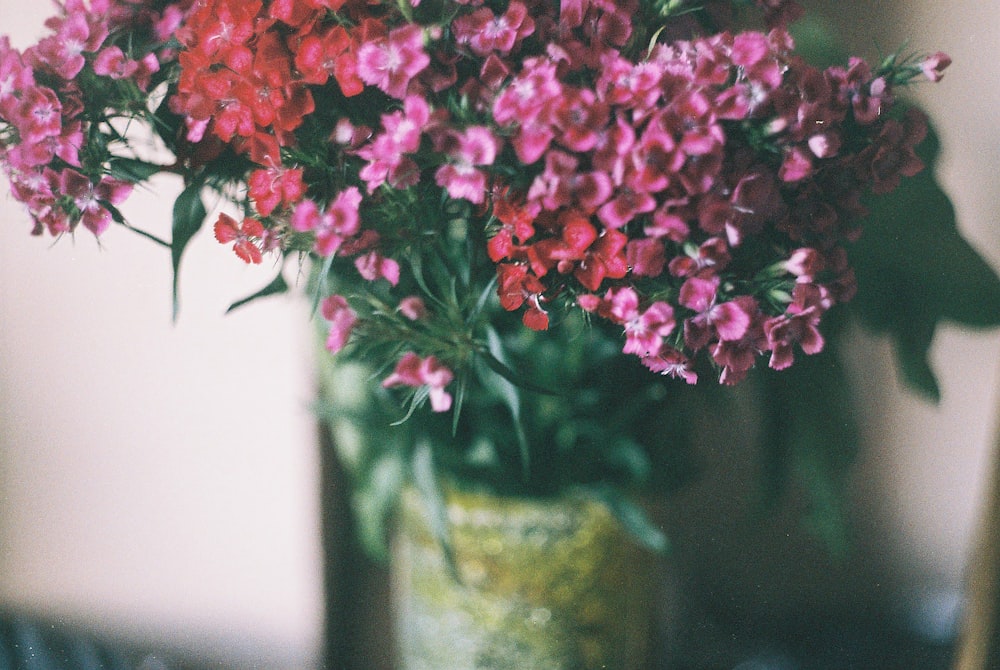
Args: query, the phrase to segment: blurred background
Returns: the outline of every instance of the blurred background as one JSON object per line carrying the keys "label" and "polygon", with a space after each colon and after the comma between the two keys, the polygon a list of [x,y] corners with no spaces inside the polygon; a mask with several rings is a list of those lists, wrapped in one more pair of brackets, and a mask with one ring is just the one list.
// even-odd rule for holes
{"label": "blurred background", "polygon": [[[246,267],[203,232],[187,250],[182,274],[180,319],[171,323],[170,254],[125,230],[113,229],[98,242],[88,233],[65,239],[31,238],[27,215],[5,195],[0,198],[0,612],[29,616],[210,663],[215,667],[301,669],[317,667],[324,621],[317,437],[312,416],[311,332],[305,305],[293,298],[272,298],[224,317],[227,305],[269,282],[273,269]],[[851,498],[858,545],[847,564],[832,571],[786,518],[743,530],[732,521],[746,475],[739,458],[728,458],[711,479],[681,494],[666,513],[674,539],[678,574],[701,590],[690,610],[707,614],[724,606],[744,616],[788,620],[826,608],[887,613],[913,634],[932,641],[952,639],[997,424],[1000,333],[941,328],[932,355],[944,398],[936,407],[902,389],[892,370],[890,345],[859,331],[849,364],[857,379],[865,446],[853,472]],[[993,54],[1000,53],[1000,5],[973,0],[886,2],[803,3],[839,32],[851,52],[874,58],[908,41],[913,50],[944,50],[955,60],[941,83],[912,91],[937,124],[942,142],[939,177],[955,203],[962,232],[995,268],[1000,264],[1000,77]],[[0,0],[0,29],[22,48],[40,36],[50,5]],[[128,202],[125,215],[146,229],[167,234],[173,183],[162,182]]]}

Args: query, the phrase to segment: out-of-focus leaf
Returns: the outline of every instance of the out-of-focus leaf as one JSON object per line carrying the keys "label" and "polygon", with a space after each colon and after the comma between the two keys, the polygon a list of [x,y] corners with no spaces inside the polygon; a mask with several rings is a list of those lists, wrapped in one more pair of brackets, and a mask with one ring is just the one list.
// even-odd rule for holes
{"label": "out-of-focus leaf", "polygon": [[433,454],[430,445],[426,443],[419,443],[413,452],[412,467],[413,481],[420,495],[424,508],[428,515],[427,522],[432,534],[441,546],[446,562],[453,576],[458,579],[458,572],[450,539],[449,525],[445,500],[439,485],[433,461]]}
{"label": "out-of-focus leaf", "polygon": [[613,487],[595,487],[593,491],[595,496],[606,505],[613,516],[622,524],[623,528],[643,546],[657,553],[664,554],[669,551],[669,542],[665,533],[653,523],[647,513],[619,490]]}
{"label": "out-of-focus leaf", "polygon": [[253,294],[231,304],[227,310],[227,314],[235,310],[260,298],[284,293],[288,291],[289,287],[283,275],[280,273],[269,284]]}
{"label": "out-of-focus leaf", "polygon": [[763,498],[765,510],[780,501],[793,483],[800,484],[808,494],[809,509],[804,520],[808,530],[820,539],[833,556],[843,557],[848,550],[847,515],[844,505],[848,474],[859,447],[859,436],[849,380],[835,350],[837,341],[835,337],[822,353],[811,356],[800,355],[791,368],[778,372],[763,369],[758,378],[764,423],[760,444],[763,455]]}
{"label": "out-of-focus leaf", "polygon": [[926,164],[925,170],[913,178],[907,179],[891,194],[872,198],[867,204],[870,211],[861,239],[849,252],[856,271],[859,291],[851,306],[863,325],[876,332],[888,334],[893,339],[903,380],[913,389],[934,400],[939,398],[939,390],[928,360],[928,354],[936,327],[944,320],[972,327],[1000,326],[1000,277],[962,236],[957,228],[954,208],[935,178],[934,165],[938,149],[937,137],[932,132],[917,150]]}
{"label": "out-of-focus leaf", "polygon": [[164,166],[140,160],[123,157],[114,157],[109,163],[109,171],[113,177],[131,182],[140,182],[148,180],[153,176],[162,172],[166,169]]}
{"label": "out-of-focus leaf", "polygon": [[203,183],[200,179],[194,181],[187,186],[176,199],[173,208],[172,236],[171,249],[173,276],[172,286],[173,298],[173,317],[175,321],[179,313],[179,270],[181,258],[186,247],[192,238],[200,229],[207,215],[207,211],[201,196]]}

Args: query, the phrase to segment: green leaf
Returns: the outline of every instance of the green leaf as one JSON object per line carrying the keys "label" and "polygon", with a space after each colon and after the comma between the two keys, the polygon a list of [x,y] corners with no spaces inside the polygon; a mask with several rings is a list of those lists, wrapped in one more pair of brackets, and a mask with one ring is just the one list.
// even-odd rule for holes
{"label": "green leaf", "polygon": [[260,298],[284,293],[288,291],[289,287],[283,275],[280,271],[279,274],[266,286],[253,294],[235,302],[230,305],[226,312],[227,314],[247,304]]}
{"label": "green leaf", "polygon": [[516,372],[505,363],[489,351],[479,351],[479,355],[487,366],[501,377],[518,387],[541,394],[554,396],[560,393],[546,387],[532,382]]}
{"label": "green leaf", "polygon": [[934,165],[938,149],[937,137],[932,132],[917,150],[927,167],[913,178],[907,179],[892,193],[870,199],[866,204],[870,210],[861,239],[849,251],[860,289],[850,308],[867,328],[890,336],[894,343],[902,378],[909,387],[933,400],[938,400],[939,390],[928,357],[936,326],[944,320],[971,327],[992,327],[1000,325],[1000,277],[962,236],[957,227],[954,208],[935,178]]}
{"label": "green leaf", "polygon": [[181,258],[187,245],[193,237],[200,229],[207,215],[207,211],[201,197],[203,182],[200,178],[186,186],[173,205],[172,241],[171,247],[173,278],[172,286],[173,300],[173,317],[176,322],[179,312],[179,270]]}
{"label": "green leaf", "polygon": [[603,503],[629,534],[633,536],[641,545],[657,553],[664,554],[669,551],[669,541],[662,529],[656,526],[645,511],[629,498],[614,487],[607,486],[593,489],[595,496]]}
{"label": "green leaf", "polygon": [[108,210],[112,217],[113,221],[163,247],[170,248],[170,243],[146,231],[136,228],[129,223],[119,209],[106,200],[100,203]]}
{"label": "green leaf", "polygon": [[807,494],[809,509],[805,519],[806,528],[821,540],[833,557],[844,557],[848,551],[847,513],[845,503],[849,470],[855,459],[859,446],[859,436],[850,380],[836,352],[839,337],[829,339],[823,352],[810,356],[798,355],[792,368],[783,371],[761,370],[754,378],[759,384],[757,396],[763,420],[759,446],[763,453],[762,512],[767,512],[785,498],[793,482],[801,486]]}
{"label": "green leaf", "polygon": [[396,506],[405,478],[405,464],[401,450],[392,450],[377,457],[365,474],[364,478],[356,483],[352,502],[354,507],[359,540],[363,548],[370,556],[383,563],[389,560],[386,526],[389,519]]}
{"label": "green leaf", "polygon": [[167,166],[155,164],[140,160],[123,157],[113,157],[109,163],[109,169],[111,176],[131,182],[135,183],[145,181],[155,175],[165,171]]}
{"label": "green leaf", "polygon": [[453,576],[458,580],[458,571],[450,539],[449,527],[446,504],[438,483],[433,460],[432,449],[427,442],[422,441],[417,444],[413,454],[412,467],[414,483],[421,497],[424,507],[428,514],[427,522],[432,535],[440,545],[444,554],[445,560]]}
{"label": "green leaf", "polygon": [[[496,388],[510,413],[521,457],[522,475],[526,482],[530,477],[531,461],[530,449],[523,425],[521,413],[521,394],[512,382],[505,375],[498,373],[496,380]],[[488,344],[490,351],[485,357],[488,365],[491,359],[504,369],[510,370],[502,360],[504,356],[502,343],[499,335],[494,328],[488,327],[487,332]]]}

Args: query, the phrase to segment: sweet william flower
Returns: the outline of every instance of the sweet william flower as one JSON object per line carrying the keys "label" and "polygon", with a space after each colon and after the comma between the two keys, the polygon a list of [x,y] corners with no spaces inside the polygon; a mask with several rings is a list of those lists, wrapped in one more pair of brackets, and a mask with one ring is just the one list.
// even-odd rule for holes
{"label": "sweet william flower", "polygon": [[684,320],[684,331],[685,343],[690,349],[697,351],[708,345],[715,334],[721,340],[738,340],[744,336],[751,322],[751,316],[745,310],[747,306],[735,301],[717,302],[717,293],[719,285],[719,277],[705,278],[695,276],[688,278],[681,287],[679,299],[680,304],[694,311],[695,315]]}
{"label": "sweet william flower", "polygon": [[407,352],[398,362],[393,372],[383,380],[382,387],[389,388],[400,386],[407,386],[416,388],[427,387],[429,391],[429,397],[433,411],[438,412],[446,412],[451,408],[452,396],[444,389],[454,378],[452,371],[444,365],[434,356],[422,358],[413,352]]}
{"label": "sweet william flower", "polygon": [[263,258],[261,250],[255,240],[261,240],[265,235],[265,229],[259,220],[250,217],[244,218],[242,222],[238,222],[230,216],[221,212],[213,228],[215,237],[218,242],[225,244],[232,242],[234,253],[242,260],[248,264],[260,264]]}
{"label": "sweet william flower", "polygon": [[278,208],[292,205],[298,202],[304,197],[306,189],[301,168],[272,167],[267,169],[257,169],[250,173],[248,183],[248,195],[253,201],[258,212],[263,216],[268,216]]}
{"label": "sweet william flower", "polygon": [[391,31],[384,38],[363,42],[357,50],[357,74],[364,83],[378,87],[387,94],[398,99],[404,99],[410,82],[430,63],[430,58],[424,50],[422,28],[414,23]]}
{"label": "sweet william flower", "polygon": [[17,128],[22,142],[30,144],[38,142],[50,136],[58,136],[62,129],[62,102],[54,91],[48,87],[34,86],[23,92],[16,107],[11,111],[10,120]]}
{"label": "sweet william flower", "polygon": [[298,232],[313,232],[315,236],[314,251],[321,256],[326,257],[334,255],[347,238],[358,233],[360,229],[360,221],[358,213],[358,207],[362,199],[360,191],[355,187],[350,187],[338,194],[323,212],[313,200],[305,199],[297,205],[291,217],[291,227]]}
{"label": "sweet william flower", "polygon": [[800,346],[803,352],[809,355],[819,353],[824,347],[825,341],[818,327],[823,310],[806,284],[797,284],[793,294],[793,301],[782,315],[768,319],[764,324],[764,330],[771,353],[769,367],[776,370],[784,370],[794,363],[794,345]]}
{"label": "sweet william flower", "polygon": [[758,0],[769,30],[737,30],[726,21],[727,0],[706,4],[720,30],[706,33],[691,16],[669,16],[656,26],[634,24],[634,16],[653,16],[637,1],[588,0],[424,3],[369,3],[351,0],[64,0],[42,43],[22,54],[0,40],[0,161],[39,232],[68,233],[81,224],[99,234],[118,216],[116,187],[102,175],[145,172],[129,137],[117,136],[111,118],[168,132],[149,115],[162,92],[178,124],[161,138],[178,153],[164,168],[228,199],[242,217],[218,217],[215,236],[249,264],[272,252],[314,261],[334,274],[342,295],[320,306],[332,323],[330,349],[342,349],[362,319],[370,342],[356,352],[412,350],[391,385],[424,385],[439,410],[447,384],[419,367],[433,356],[464,363],[483,354],[489,325],[508,344],[519,332],[499,310],[518,310],[524,327],[545,331],[577,308],[619,327],[619,347],[654,371],[694,382],[697,356],[720,371],[720,382],[735,383],[768,352],[775,367],[790,362],[792,349],[817,350],[820,319],[834,304],[851,298],[856,282],[845,249],[860,233],[855,222],[866,191],[886,192],[922,166],[912,148],[923,137],[919,120],[891,113],[899,84],[916,77],[938,80],[949,59],[942,54],[882,62],[876,71],[858,58],[841,67],[818,69],[798,56],[783,23],[798,13],[787,0]]}
{"label": "sweet william flower", "polygon": [[949,55],[939,51],[923,59],[920,63],[920,68],[927,79],[933,82],[940,81],[943,75],[943,71],[951,65],[952,61]]}
{"label": "sweet william flower", "polygon": [[496,158],[500,145],[498,140],[489,129],[483,126],[472,126],[461,132],[445,133],[438,142],[438,148],[448,156],[449,162],[439,168],[435,174],[435,183],[446,189],[451,198],[468,200],[476,205],[484,202],[487,191],[487,175],[478,167],[492,165]]}
{"label": "sweet william flower", "polygon": [[349,340],[352,332],[358,320],[357,314],[349,305],[348,301],[342,296],[334,294],[324,299],[320,306],[322,317],[331,324],[325,346],[330,353],[335,354],[342,350]]}

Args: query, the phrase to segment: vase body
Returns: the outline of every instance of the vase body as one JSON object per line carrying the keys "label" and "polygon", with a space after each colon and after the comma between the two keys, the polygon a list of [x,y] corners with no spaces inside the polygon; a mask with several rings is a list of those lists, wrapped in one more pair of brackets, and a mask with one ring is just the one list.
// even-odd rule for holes
{"label": "vase body", "polygon": [[411,489],[403,494],[398,530],[394,539],[392,577],[400,666],[404,670],[588,670],[593,669],[640,670],[648,667],[655,595],[652,557],[634,542],[604,506],[583,496],[541,500],[497,497],[489,494],[451,491],[447,493],[448,528],[455,570],[451,571],[440,543],[432,534],[420,496]]}

